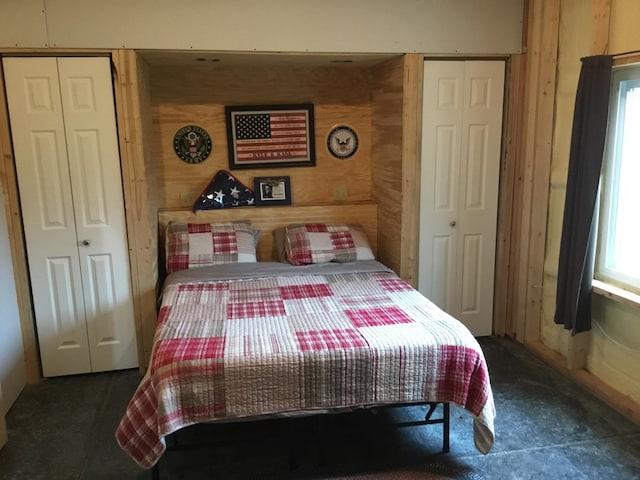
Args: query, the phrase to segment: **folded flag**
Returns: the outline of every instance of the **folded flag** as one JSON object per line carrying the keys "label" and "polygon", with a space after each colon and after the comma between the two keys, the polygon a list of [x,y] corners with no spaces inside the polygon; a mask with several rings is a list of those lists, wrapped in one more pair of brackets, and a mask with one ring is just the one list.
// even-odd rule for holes
{"label": "folded flag", "polygon": [[225,170],[221,170],[216,173],[212,180],[195,202],[194,207],[194,211],[201,210],[211,210],[220,208],[244,206],[254,205],[254,193],[231,174]]}

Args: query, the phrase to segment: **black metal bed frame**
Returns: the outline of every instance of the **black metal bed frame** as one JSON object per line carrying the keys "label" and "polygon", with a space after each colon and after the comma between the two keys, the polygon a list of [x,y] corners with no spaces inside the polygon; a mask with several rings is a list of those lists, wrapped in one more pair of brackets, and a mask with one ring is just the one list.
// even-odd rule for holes
{"label": "black metal bed frame", "polygon": [[[411,421],[395,423],[394,425],[398,427],[406,427],[427,425],[442,424],[442,453],[448,453],[450,450],[450,403],[446,402],[423,402],[421,403],[395,404],[377,408],[396,408],[410,406],[427,405],[430,407],[425,415],[424,420]],[[178,447],[178,443],[176,435],[179,432],[175,432],[167,437],[167,451],[177,450],[186,448],[183,446]],[[159,460],[151,469],[151,476],[152,480],[160,480]],[[441,418],[432,418],[434,412],[440,403],[443,407]],[[317,417],[323,417],[327,414],[321,414]],[[292,465],[295,469],[295,464],[292,460]],[[320,463],[324,462],[321,458]]]}

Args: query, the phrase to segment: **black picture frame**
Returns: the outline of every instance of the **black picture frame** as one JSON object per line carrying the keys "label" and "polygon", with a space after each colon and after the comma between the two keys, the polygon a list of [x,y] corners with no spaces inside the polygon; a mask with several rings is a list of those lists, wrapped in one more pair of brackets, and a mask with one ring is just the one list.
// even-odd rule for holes
{"label": "black picture frame", "polygon": [[290,105],[259,105],[225,106],[225,112],[227,132],[229,169],[250,169],[315,166],[314,104],[292,104]]}
{"label": "black picture frame", "polygon": [[255,205],[260,206],[291,205],[291,197],[290,176],[272,176],[266,177],[262,177],[254,177],[254,189]]}

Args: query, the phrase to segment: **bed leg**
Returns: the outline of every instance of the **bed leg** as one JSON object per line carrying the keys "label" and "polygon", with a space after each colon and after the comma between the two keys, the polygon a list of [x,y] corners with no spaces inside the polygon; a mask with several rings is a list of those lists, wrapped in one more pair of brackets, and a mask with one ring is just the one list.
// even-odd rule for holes
{"label": "bed leg", "polygon": [[444,401],[443,406],[443,453],[448,453],[450,450],[450,437],[449,439],[450,431],[450,404]]}
{"label": "bed leg", "polygon": [[426,414],[424,423],[429,424],[438,424],[442,423],[443,427],[443,435],[442,452],[447,454],[450,450],[450,404],[447,402],[442,402],[443,409],[442,414],[442,418],[432,419],[431,417],[439,403],[433,402],[428,404],[429,408]]}

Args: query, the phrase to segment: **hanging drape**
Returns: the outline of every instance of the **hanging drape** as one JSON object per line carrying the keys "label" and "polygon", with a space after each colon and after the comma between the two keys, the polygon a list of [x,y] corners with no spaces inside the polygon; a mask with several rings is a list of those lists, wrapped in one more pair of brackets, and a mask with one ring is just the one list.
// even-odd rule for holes
{"label": "hanging drape", "polygon": [[594,217],[607,126],[612,62],[612,56],[602,55],[583,58],[575,103],[564,212],[557,281],[555,323],[562,324],[574,334],[590,330],[591,326],[591,295],[595,252],[596,228]]}

